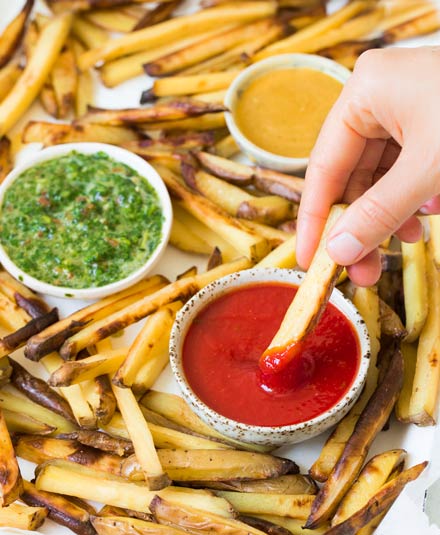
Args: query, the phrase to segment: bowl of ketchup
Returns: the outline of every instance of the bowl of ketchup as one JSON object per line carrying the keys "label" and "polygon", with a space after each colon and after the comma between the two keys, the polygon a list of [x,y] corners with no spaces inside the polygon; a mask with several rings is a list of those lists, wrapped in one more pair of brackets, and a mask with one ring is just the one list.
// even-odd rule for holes
{"label": "bowl of ketchup", "polygon": [[356,401],[364,384],[369,363],[370,343],[365,323],[354,305],[336,288],[316,327],[307,337],[301,352],[286,368],[276,373],[267,373],[260,370],[259,359],[276,332],[304,276],[300,271],[274,268],[256,268],[229,275],[208,285],[192,298],[178,314],[171,333],[170,344],[170,357],[172,370],[185,399],[204,422],[228,437],[255,444],[272,445],[290,444],[302,441],[321,433],[339,421]]}

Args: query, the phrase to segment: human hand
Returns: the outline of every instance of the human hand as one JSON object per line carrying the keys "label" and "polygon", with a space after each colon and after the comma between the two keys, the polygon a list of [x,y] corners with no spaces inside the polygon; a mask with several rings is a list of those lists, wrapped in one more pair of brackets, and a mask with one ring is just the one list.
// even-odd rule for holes
{"label": "human hand", "polygon": [[330,233],[327,243],[328,253],[338,263],[346,266],[351,279],[358,285],[367,286],[375,283],[380,275],[379,244],[394,232],[402,241],[414,242],[419,239],[423,228],[414,213],[440,213],[440,139],[440,47],[423,47],[415,49],[392,49],[367,51],[359,58],[353,73],[324,124],[312,153],[306,175],[305,185],[298,216],[297,260],[306,269],[311,261],[331,206],[337,202],[346,202],[351,204]]}

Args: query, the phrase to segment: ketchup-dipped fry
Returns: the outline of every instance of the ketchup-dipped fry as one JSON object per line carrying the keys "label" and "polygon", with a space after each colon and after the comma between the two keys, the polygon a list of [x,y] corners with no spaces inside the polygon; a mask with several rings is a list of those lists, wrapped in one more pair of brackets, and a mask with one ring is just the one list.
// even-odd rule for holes
{"label": "ketchup-dipped fry", "polygon": [[264,372],[269,373],[277,372],[284,368],[300,351],[301,343],[316,325],[330,297],[332,291],[343,269],[331,259],[326,250],[326,241],[328,233],[345,209],[345,205],[335,205],[331,210],[321,239],[311,265],[283,320],[279,329],[269,346],[264,352],[260,361],[260,366]]}

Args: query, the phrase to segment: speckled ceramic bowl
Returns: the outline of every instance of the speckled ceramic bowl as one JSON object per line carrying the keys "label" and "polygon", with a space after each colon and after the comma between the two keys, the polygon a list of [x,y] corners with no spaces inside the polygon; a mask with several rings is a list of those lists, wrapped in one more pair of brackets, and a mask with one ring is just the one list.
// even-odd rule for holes
{"label": "speckled ceramic bowl", "polygon": [[342,419],[357,399],[364,384],[369,363],[370,351],[369,336],[364,321],[352,303],[337,288],[333,291],[330,302],[349,319],[357,335],[360,349],[360,365],[356,376],[350,388],[344,397],[327,411],[310,420],[292,425],[273,427],[250,425],[233,420],[222,415],[210,408],[195,394],[185,376],[182,361],[182,350],[186,335],[193,320],[204,307],[229,291],[245,285],[263,282],[274,282],[289,283],[296,286],[301,284],[304,274],[298,271],[273,268],[255,268],[227,276],[212,283],[195,295],[178,314],[171,333],[170,346],[170,356],[172,371],[184,397],[196,414],[206,423],[226,436],[249,443],[278,446],[300,442],[322,433]]}
{"label": "speckled ceramic bowl", "polygon": [[278,155],[263,149],[253,143],[241,132],[235,120],[234,113],[240,93],[259,76],[275,70],[285,69],[306,68],[316,70],[336,79],[344,85],[352,73],[347,68],[330,59],[317,55],[299,54],[284,54],[273,56],[258,62],[243,70],[234,80],[227,90],[224,101],[230,112],[225,114],[228,129],[243,152],[252,160],[264,167],[287,173],[293,173],[302,171],[308,166],[308,158],[295,158]]}

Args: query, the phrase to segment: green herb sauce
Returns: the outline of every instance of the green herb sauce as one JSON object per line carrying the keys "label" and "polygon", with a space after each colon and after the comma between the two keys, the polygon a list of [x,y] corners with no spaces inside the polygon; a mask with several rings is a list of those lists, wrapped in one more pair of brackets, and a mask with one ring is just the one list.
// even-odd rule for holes
{"label": "green herb sauce", "polygon": [[2,245],[13,262],[25,272],[42,281],[59,286],[74,288],[100,287],[127,277],[146,262],[160,242],[163,220],[163,216],[158,197],[155,191],[146,180],[130,167],[114,160],[102,151],[91,155],[72,152],[64,156],[41,163],[24,171],[6,191],[0,211],[0,233]]}

